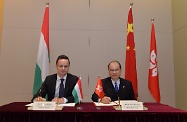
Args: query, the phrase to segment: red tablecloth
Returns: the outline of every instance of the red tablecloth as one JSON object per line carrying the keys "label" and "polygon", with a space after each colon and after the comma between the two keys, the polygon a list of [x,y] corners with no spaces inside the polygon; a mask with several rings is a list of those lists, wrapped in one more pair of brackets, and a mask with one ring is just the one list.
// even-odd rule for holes
{"label": "red tablecloth", "polygon": [[[138,110],[140,111],[134,110],[133,111],[127,110],[116,110],[111,106],[96,107],[93,103],[87,103],[89,102],[82,103],[73,107],[65,107],[61,110],[49,111],[39,111],[27,110],[26,104],[30,104],[26,102],[14,102],[0,107],[0,122],[23,122],[21,121],[28,122],[51,122],[49,121],[57,122],[61,121],[74,122],[72,121],[79,122],[92,122],[97,121],[118,122],[123,122],[127,121],[138,122],[187,122],[187,112],[182,110],[171,107],[170,106],[158,103],[144,103],[144,106],[148,108],[148,110]],[[83,109],[76,109],[78,108],[82,107],[81,108]]]}

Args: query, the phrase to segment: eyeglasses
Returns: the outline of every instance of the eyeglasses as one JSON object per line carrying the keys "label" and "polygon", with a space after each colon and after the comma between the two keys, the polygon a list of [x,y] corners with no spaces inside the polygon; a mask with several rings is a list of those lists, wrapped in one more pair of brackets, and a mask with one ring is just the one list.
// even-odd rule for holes
{"label": "eyeglasses", "polygon": [[109,69],[109,72],[119,72],[120,71],[119,67],[118,69]]}

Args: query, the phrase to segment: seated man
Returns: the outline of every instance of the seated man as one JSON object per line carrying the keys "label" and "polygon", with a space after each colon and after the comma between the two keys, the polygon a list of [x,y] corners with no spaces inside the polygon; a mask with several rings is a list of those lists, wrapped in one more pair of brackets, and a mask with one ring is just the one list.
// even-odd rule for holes
{"label": "seated man", "polygon": [[60,55],[57,59],[56,61],[56,65],[57,73],[52,75],[47,76],[41,87],[38,91],[34,96],[32,100],[33,101],[46,101],[45,97],[47,94],[48,98],[48,101],[54,101],[57,103],[69,103],[74,102],[74,98],[72,94],[74,87],[78,80],[78,77],[69,73],[68,72],[70,65],[70,61],[68,57],[64,55]]}
{"label": "seated man", "polygon": [[133,89],[132,84],[131,82],[120,77],[121,73],[121,65],[118,61],[114,60],[115,61],[111,61],[108,65],[109,76],[111,76],[104,79],[102,79],[102,84],[104,93],[104,97],[101,99],[99,99],[98,95],[94,92],[92,95],[92,101],[97,102],[105,103],[106,104],[111,103],[109,102],[118,100],[118,96],[120,100],[135,100],[134,92]]}

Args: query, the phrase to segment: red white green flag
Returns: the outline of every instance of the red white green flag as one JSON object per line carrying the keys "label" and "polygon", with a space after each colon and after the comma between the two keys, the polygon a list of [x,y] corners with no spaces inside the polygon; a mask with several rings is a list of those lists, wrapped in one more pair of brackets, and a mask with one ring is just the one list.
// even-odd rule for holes
{"label": "red white green flag", "polygon": [[50,60],[49,47],[49,4],[46,5],[48,6],[46,6],[44,15],[40,38],[39,45],[37,60],[35,71],[35,75],[33,89],[33,95],[36,94],[41,85],[45,79],[48,74],[49,76],[49,64]]}
{"label": "red white green flag", "polygon": [[80,77],[77,82],[75,86],[74,87],[73,91],[72,92],[74,99],[75,103],[80,103],[83,99],[82,85],[81,81],[81,77]]}

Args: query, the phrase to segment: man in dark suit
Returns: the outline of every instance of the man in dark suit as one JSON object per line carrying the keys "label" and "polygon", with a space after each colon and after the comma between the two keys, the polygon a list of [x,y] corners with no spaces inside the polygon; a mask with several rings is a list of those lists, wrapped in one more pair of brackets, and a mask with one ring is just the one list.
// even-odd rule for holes
{"label": "man in dark suit", "polygon": [[58,103],[69,103],[74,102],[74,98],[72,94],[72,91],[74,87],[78,80],[78,77],[69,73],[68,72],[70,66],[70,62],[69,58],[65,55],[60,55],[57,59],[56,61],[56,65],[57,73],[52,75],[47,76],[41,87],[38,91],[34,96],[32,100],[33,101],[46,101],[45,96],[46,98],[46,94],[48,98],[48,101],[54,101]]}
{"label": "man in dark suit", "polygon": [[92,95],[92,99],[94,102],[98,102],[99,101],[106,104],[111,103],[109,102],[118,100],[118,96],[120,100],[135,100],[135,98],[133,90],[132,84],[131,82],[120,77],[121,73],[121,65],[118,61],[114,60],[115,61],[111,61],[108,65],[109,76],[111,76],[104,79],[102,79],[102,84],[104,93],[104,97],[101,99],[99,99],[98,95],[94,92]]}

